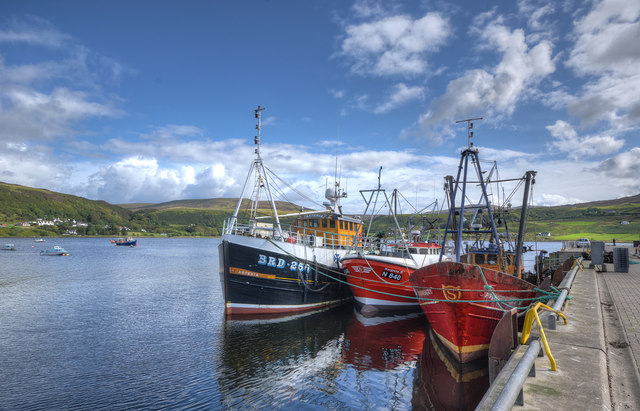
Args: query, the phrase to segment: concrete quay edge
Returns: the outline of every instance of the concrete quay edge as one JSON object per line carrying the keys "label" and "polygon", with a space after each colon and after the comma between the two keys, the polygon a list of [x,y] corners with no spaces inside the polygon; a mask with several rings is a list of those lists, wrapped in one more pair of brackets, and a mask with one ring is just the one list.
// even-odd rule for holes
{"label": "concrete quay edge", "polygon": [[[640,350],[635,356],[633,350],[638,344],[630,344],[629,330],[635,333],[634,328],[624,325],[629,309],[629,297],[634,298],[631,309],[640,308],[640,287],[627,287],[623,297],[618,289],[611,293],[607,284],[611,277],[605,277],[612,271],[598,272],[588,267],[589,261],[584,261],[584,270],[578,272],[570,293],[571,299],[566,303],[564,312],[568,320],[566,326],[562,319],[558,320],[556,330],[544,329],[552,356],[556,359],[557,370],[552,372],[549,360],[545,355],[537,358],[535,363],[536,375],[527,379],[524,385],[524,406],[514,406],[512,410],[567,410],[572,409],[595,410],[617,410],[640,409],[640,377],[637,358],[640,358]],[[616,276],[635,276],[640,280],[640,264],[629,265],[629,273],[617,273]],[[607,270],[613,270],[613,264],[606,264]],[[638,261],[631,248],[629,255]],[[624,296],[626,305],[619,302]],[[630,341],[637,341],[635,334]]]}

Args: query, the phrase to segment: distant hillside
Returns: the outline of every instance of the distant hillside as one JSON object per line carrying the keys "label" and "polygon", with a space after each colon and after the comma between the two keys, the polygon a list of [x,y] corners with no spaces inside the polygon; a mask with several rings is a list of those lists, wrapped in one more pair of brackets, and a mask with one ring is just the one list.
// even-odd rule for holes
{"label": "distant hillside", "polygon": [[0,182],[0,222],[34,221],[38,218],[45,219],[73,219],[89,223],[105,223],[113,222],[124,224],[129,220],[132,213],[124,208],[101,201],[89,200],[81,197],[49,191],[49,190],[33,188]]}
{"label": "distant hillside", "polygon": [[[0,236],[12,237],[17,236],[49,236],[65,234],[69,232],[80,235],[122,235],[126,234],[145,235],[161,234],[171,236],[219,236],[224,221],[236,207],[237,199],[215,199],[181,200],[155,204],[141,203],[113,205],[103,201],[90,200],[80,197],[34,188],[0,182],[0,225]],[[280,214],[300,212],[300,207],[284,202],[275,202]],[[271,205],[267,202],[260,202],[258,212],[263,215],[271,214]],[[39,220],[55,221],[55,224],[23,224]],[[250,201],[244,200],[241,211],[246,212],[251,206]],[[76,225],[74,221],[87,224]]]}
{"label": "distant hillside", "polygon": [[[138,203],[115,205],[51,191],[0,182],[0,237],[62,235],[72,228],[78,235],[120,235],[215,236],[219,235],[224,221],[235,209],[237,199],[228,198],[212,199],[180,200],[154,204]],[[551,233],[549,240],[562,240],[583,237],[610,241],[614,237],[621,241],[640,240],[640,195],[617,199],[551,207],[534,207],[530,209],[527,227],[527,239],[534,239],[536,233]],[[39,219],[56,219],[64,221],[56,226],[41,226],[23,227],[22,223]],[[293,214],[301,211],[298,206],[283,202],[275,202],[280,214]],[[516,227],[520,212],[512,209],[509,225],[512,229]],[[259,202],[259,212],[264,215],[271,213],[269,202]],[[68,219],[89,224],[81,227],[73,227]],[[250,201],[244,200],[241,209],[245,212],[250,209]],[[442,226],[447,219],[441,219]]]}
{"label": "distant hillside", "polygon": [[630,203],[640,203],[640,194],[636,195],[630,196],[612,200],[605,200],[582,203],[571,205],[577,207],[609,207],[617,205],[625,204]]}
{"label": "distant hillside", "polygon": [[561,240],[567,240],[582,237],[598,240],[612,241],[614,237],[621,241],[632,241],[640,239],[640,195],[636,195],[617,199],[550,207],[533,207],[530,212],[528,224],[529,232],[544,233],[551,233],[550,239]]}
{"label": "distant hillside", "polygon": [[[141,203],[119,204],[119,206],[132,211],[145,210],[191,209],[202,209],[224,211],[232,212],[236,207],[238,200],[237,198],[216,198],[214,199],[176,200],[162,203]],[[294,213],[300,211],[300,207],[287,202],[276,201],[276,206],[280,213]],[[259,204],[259,210],[270,210],[271,206],[269,202],[261,201]],[[250,204],[249,200],[243,200],[242,208],[248,208]],[[309,210],[305,208],[302,210],[306,211]]]}

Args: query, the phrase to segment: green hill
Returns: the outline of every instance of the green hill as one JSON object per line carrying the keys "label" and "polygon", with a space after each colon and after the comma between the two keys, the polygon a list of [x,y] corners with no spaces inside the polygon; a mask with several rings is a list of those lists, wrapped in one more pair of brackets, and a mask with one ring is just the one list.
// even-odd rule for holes
{"label": "green hill", "polygon": [[13,184],[0,183],[0,221],[6,225],[14,225],[13,229],[4,227],[4,232],[0,232],[0,235],[6,235],[17,234],[14,223],[26,223],[38,221],[38,219],[46,221],[59,221],[58,226],[43,226],[37,229],[33,229],[33,235],[54,235],[64,233],[76,222],[87,223],[92,229],[87,233],[87,227],[81,227],[85,234],[109,234],[105,230],[106,226],[115,227],[127,224],[130,220],[132,212],[121,207],[113,205],[103,201],[95,201],[76,196],[58,193],[43,189],[32,188]]}
{"label": "green hill", "polygon": [[540,233],[545,232],[551,233],[551,240],[571,240],[581,237],[585,237],[592,240],[611,241],[614,237],[619,241],[629,242],[640,239],[640,195],[618,199],[552,207],[535,207],[531,209],[528,222],[528,232]]}
{"label": "green hill", "polygon": [[[101,201],[90,200],[80,197],[34,188],[0,182],[0,223],[4,224],[0,229],[0,236],[10,237],[19,236],[51,236],[64,234],[70,231],[79,235],[101,235],[112,236],[128,234],[143,235],[194,236],[216,236],[220,234],[224,219],[231,215],[237,205],[237,199],[224,198],[218,199],[183,200],[155,204],[141,203],[114,205]],[[275,202],[280,213],[294,213],[300,211],[300,207],[284,202]],[[259,213],[266,215],[271,214],[271,207],[269,202],[259,202]],[[39,219],[49,221],[56,219],[56,225],[41,225],[35,224]],[[250,202],[246,199],[242,204],[242,210],[250,209]],[[78,226],[77,222],[88,224]]]}
{"label": "green hill", "polygon": [[[51,191],[0,182],[0,237],[61,235],[70,230],[80,235],[123,235],[214,236],[220,235],[223,222],[235,209],[237,199],[229,198],[181,200],[153,204],[149,203],[139,203],[115,205]],[[640,195],[618,199],[552,207],[534,207],[530,210],[527,227],[527,240],[535,239],[537,233],[551,233],[550,237],[536,237],[551,240],[567,240],[585,237],[595,240],[611,241],[613,237],[620,241],[631,241],[640,239]],[[302,211],[298,206],[283,202],[275,202],[281,215]],[[39,219],[48,220],[59,219],[59,224],[52,226],[39,226],[23,227],[21,223],[36,221]],[[509,226],[512,231],[517,229],[520,210],[511,210]],[[260,202],[259,211],[263,214],[271,214],[269,202]],[[241,209],[247,211],[250,207],[250,201],[244,200]],[[73,220],[86,224],[86,226],[75,226]],[[445,217],[439,221],[442,227],[446,221]]]}

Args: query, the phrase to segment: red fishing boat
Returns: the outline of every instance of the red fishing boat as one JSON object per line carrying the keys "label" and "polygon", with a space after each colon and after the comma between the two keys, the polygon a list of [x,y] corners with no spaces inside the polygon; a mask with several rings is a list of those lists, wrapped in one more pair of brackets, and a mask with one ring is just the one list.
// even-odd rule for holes
{"label": "red fishing boat", "polygon": [[533,284],[508,274],[474,265],[452,262],[440,262],[417,270],[410,276],[414,291],[421,301],[420,306],[428,319],[433,331],[442,342],[453,354],[458,361],[466,362],[487,354],[492,334],[505,311],[515,307],[524,307],[529,305],[537,295]]}
{"label": "red fishing boat", "polygon": [[[409,216],[406,221],[400,221],[406,217],[397,211],[406,205],[398,199],[403,196],[395,189],[390,198],[380,184],[381,166],[377,189],[359,191],[366,203],[363,223],[368,224],[365,237],[359,238],[355,245],[340,261],[356,302],[364,315],[372,315],[380,311],[419,310],[419,305],[409,279],[412,272],[418,268],[440,261],[441,245],[429,240],[429,230],[438,218],[436,202]],[[388,212],[386,229],[370,236],[374,220],[383,219],[382,210]],[[435,209],[427,216],[423,212],[433,205]],[[417,209],[412,204],[406,204],[413,209]]]}
{"label": "red fishing boat", "polygon": [[[437,336],[459,361],[465,362],[486,354],[495,327],[506,311],[514,308],[524,308],[534,301],[536,294],[533,283],[521,279],[523,243],[530,186],[534,181],[535,171],[527,171],[522,179],[492,180],[493,170],[486,177],[481,169],[478,153],[471,142],[473,122],[464,119],[468,124],[469,147],[462,152],[457,177],[447,176],[445,186],[450,207],[444,234],[444,245],[449,234],[454,242],[453,262],[443,261],[417,270],[411,275],[410,280],[421,307]],[[511,207],[509,195],[505,205],[493,204],[487,192],[487,186],[491,183],[514,182],[525,183],[518,234],[510,234],[505,216]],[[480,200],[476,203],[466,203],[472,190],[477,187],[480,191]],[[474,239],[473,244],[463,248],[463,238]],[[469,170],[474,171],[476,181],[470,181]],[[513,246],[508,240],[517,236],[517,246]],[[494,218],[494,212],[500,217]],[[517,184],[514,191],[521,185]]]}
{"label": "red fishing boat", "polygon": [[357,303],[365,309],[365,313],[370,306],[375,310],[389,310],[418,309],[419,305],[409,279],[410,275],[418,268],[438,262],[441,246],[432,242],[413,242],[404,244],[395,244],[381,251],[366,253],[361,252],[349,253],[342,258],[341,263],[347,275],[347,280]]}

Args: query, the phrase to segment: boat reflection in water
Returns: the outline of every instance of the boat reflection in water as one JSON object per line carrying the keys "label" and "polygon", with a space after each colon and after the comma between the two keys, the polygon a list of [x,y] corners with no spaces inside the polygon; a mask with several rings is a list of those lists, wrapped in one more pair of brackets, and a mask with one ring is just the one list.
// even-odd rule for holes
{"label": "boat reflection in water", "polygon": [[462,363],[458,361],[440,341],[435,335],[429,328],[416,375],[416,387],[413,402],[414,409],[445,410],[474,410],[489,386],[488,365],[488,357],[481,357],[471,361]]}
{"label": "boat reflection in water", "polygon": [[[467,376],[458,382],[451,374],[456,366],[445,365],[434,349],[426,330],[429,330],[425,316],[420,312],[380,317],[365,317],[348,305],[323,311],[284,317],[227,318],[218,349],[221,365],[216,372],[218,391],[215,408],[226,409],[381,409],[407,410],[426,408],[445,409],[450,404],[469,404],[469,392],[478,392],[481,397],[486,387],[485,381],[469,380],[469,384],[479,385],[467,388]],[[465,371],[476,362],[459,366]],[[452,395],[463,395],[460,400]]]}
{"label": "boat reflection in water", "polygon": [[313,404],[322,404],[328,393],[335,392],[335,381],[341,370],[340,350],[343,332],[349,317],[350,306],[344,306],[324,311],[280,317],[266,316],[252,318],[248,316],[226,320],[221,349],[222,369],[218,371],[218,383],[220,387],[220,407],[226,409],[269,409],[303,407]]}
{"label": "boat reflection in water", "polygon": [[342,357],[344,362],[353,365],[355,369],[364,370],[372,369],[379,370],[392,370],[403,365],[415,364],[419,358],[425,339],[425,329],[427,322],[421,311],[416,311],[400,315],[388,314],[372,317],[365,317],[355,308],[354,313],[348,325],[342,349]]}

